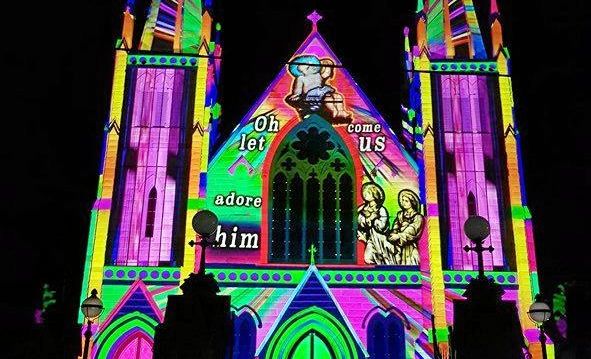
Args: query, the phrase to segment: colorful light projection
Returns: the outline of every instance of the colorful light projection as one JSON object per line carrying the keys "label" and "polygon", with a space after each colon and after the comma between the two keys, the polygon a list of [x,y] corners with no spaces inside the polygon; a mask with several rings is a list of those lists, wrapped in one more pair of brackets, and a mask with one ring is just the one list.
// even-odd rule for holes
{"label": "colorful light projection", "polygon": [[187,106],[188,93],[184,84],[191,80],[193,73],[184,69],[139,68],[132,70],[131,76],[134,80],[130,91],[133,95],[129,99],[128,119],[122,130],[122,149],[120,153],[119,166],[122,170],[114,199],[111,227],[111,240],[113,244],[112,265],[153,266],[174,262],[173,251],[174,239],[182,241],[184,237],[184,229],[174,218],[174,212],[183,211],[186,205],[186,193],[187,153],[190,146],[188,131],[188,115],[190,110]]}
{"label": "colorful light projection", "polygon": [[309,263],[308,249],[313,243],[318,250],[317,263],[389,265],[419,265],[418,244],[423,233],[423,210],[418,194],[418,168],[385,122],[358,87],[318,33],[312,32],[258,102],[211,161],[207,177],[217,179],[208,184],[207,206],[217,213],[221,221],[216,236],[221,246],[212,250],[208,260],[212,263]]}
{"label": "colorful light projection", "polygon": [[[459,251],[464,239],[456,229],[472,210],[488,217],[494,230],[490,240],[496,251],[486,260],[487,274],[505,288],[505,299],[518,301],[522,319],[537,286],[532,227],[520,176],[519,137],[513,117],[511,83],[496,3],[492,1],[493,60],[485,57],[471,1],[418,1],[417,48],[405,40],[405,59],[410,81],[410,102],[403,107],[406,146],[402,145],[318,32],[319,13],[309,15],[313,30],[225,142],[216,144],[221,111],[217,99],[220,62],[219,24],[212,25],[211,2],[153,0],[139,45],[133,44],[133,1],[129,1],[116,57],[111,116],[108,126],[97,201],[92,213],[83,293],[97,287],[106,305],[106,317],[97,324],[91,352],[94,358],[124,359],[148,357],[156,324],[161,322],[168,295],[177,292],[179,282],[195,269],[195,250],[181,246],[195,237],[187,220],[203,207],[215,211],[221,222],[215,235],[220,244],[208,254],[208,270],[217,278],[223,294],[231,296],[235,322],[234,358],[282,359],[296,356],[324,355],[379,358],[434,358],[434,335],[444,355],[447,350],[447,326],[453,324],[452,299],[460,299],[467,283],[477,275],[471,257]],[[531,324],[526,319],[522,322],[533,353],[537,355]]]}
{"label": "colorful light projection", "polygon": [[505,265],[502,237],[509,235],[503,232],[501,219],[504,208],[504,198],[500,195],[502,186],[499,176],[502,171],[494,157],[500,152],[497,141],[499,127],[493,116],[495,99],[487,76],[441,75],[439,79],[439,95],[441,99],[439,128],[441,145],[440,152],[443,153],[440,173],[443,193],[447,197],[443,204],[444,221],[448,235],[448,265],[454,269],[474,270],[475,254],[465,252],[463,248],[471,243],[463,232],[463,224],[471,214],[485,216],[491,224],[491,235],[487,239],[487,245],[491,245],[495,250],[491,253],[486,253],[484,257],[485,269],[491,270],[495,267],[501,267]]}

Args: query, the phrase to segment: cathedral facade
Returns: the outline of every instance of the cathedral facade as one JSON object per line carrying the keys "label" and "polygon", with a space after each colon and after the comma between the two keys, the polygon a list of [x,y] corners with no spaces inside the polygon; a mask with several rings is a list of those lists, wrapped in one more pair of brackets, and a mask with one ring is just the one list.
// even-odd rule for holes
{"label": "cathedral facade", "polygon": [[535,358],[541,357],[537,331],[526,315],[538,288],[533,232],[523,184],[519,136],[514,116],[509,51],[505,48],[497,3],[491,0],[489,35],[483,37],[472,0],[418,0],[415,39],[406,28],[405,61],[409,103],[402,104],[402,134],[395,134],[321,35],[321,17],[316,11],[308,16],[312,29],[270,85],[226,139],[217,134],[222,115],[218,93],[221,65],[220,25],[212,19],[212,0],[152,0],[143,29],[135,31],[134,1],[129,1],[123,15],[123,31],[117,44],[109,124],[105,128],[105,140],[97,196],[92,212],[83,284],[82,300],[95,288],[105,303],[105,312],[93,326],[91,356],[98,359],[151,359],[155,326],[163,320],[168,295],[177,294],[184,278],[198,269],[199,250],[187,245],[196,235],[190,224],[193,215],[204,208],[215,212],[220,220],[215,236],[217,244],[208,250],[206,270],[215,276],[223,294],[231,297],[234,325],[234,359],[340,358],[435,358],[434,342],[444,357],[448,357],[448,327],[453,325],[453,300],[461,299],[468,282],[478,274],[477,256],[464,250],[470,243],[462,228],[468,216],[481,215],[490,221],[491,233],[484,244],[495,249],[484,254],[485,273],[504,289],[504,299],[516,302],[528,348]]}

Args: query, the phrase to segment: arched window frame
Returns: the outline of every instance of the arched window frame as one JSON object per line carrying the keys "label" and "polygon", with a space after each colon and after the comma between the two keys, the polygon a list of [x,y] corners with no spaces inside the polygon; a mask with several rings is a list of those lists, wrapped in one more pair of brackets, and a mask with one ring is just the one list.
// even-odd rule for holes
{"label": "arched window frame", "polygon": [[234,313],[234,338],[232,359],[252,359],[254,356],[256,348],[256,327],[254,319],[250,314],[244,312],[237,316]]}
{"label": "arched window frame", "polygon": [[[328,122],[318,116],[313,116],[291,129],[279,145],[271,162],[269,179],[268,232],[268,260],[272,263],[308,263],[310,256],[308,250],[313,242],[317,246],[316,262],[322,264],[354,264],[356,260],[356,212],[357,206],[355,164],[348,147],[339,134]],[[313,164],[306,160],[298,158],[298,152],[302,152],[291,145],[300,140],[297,134],[315,127],[319,133],[328,132],[328,140],[334,146],[327,150],[329,154],[328,158],[319,160]],[[317,204],[311,203],[319,208],[317,214],[305,208],[311,202],[306,200],[309,187],[319,186],[319,193],[325,193],[327,182],[332,180],[335,182],[334,199],[335,206],[334,217],[327,221],[321,196],[316,195]],[[289,225],[292,221],[290,217],[293,209],[290,200],[290,193],[293,198],[303,199],[303,207],[302,222],[308,224],[301,228],[293,228]],[[335,245],[331,253],[325,253],[325,233],[330,233],[331,228],[319,224],[334,223]],[[283,202],[277,200],[274,190],[278,178],[285,181],[284,186],[287,192]],[[343,197],[349,193],[347,207],[350,213],[342,214]],[[294,179],[302,182],[301,193],[291,189]],[[274,208],[288,208],[278,220],[274,215]],[[301,238],[295,245],[290,239],[294,232],[301,232]],[[284,243],[274,243],[274,231],[276,237],[285,238]],[[346,194],[341,189],[344,182],[349,189]],[[318,239],[310,239],[314,232],[318,232]],[[318,216],[317,220],[310,219],[314,214]],[[347,231],[350,235],[342,234],[343,230]],[[314,223],[319,223],[318,227],[314,228]],[[342,225],[344,219],[348,224]]]}
{"label": "arched window frame", "polygon": [[146,214],[145,232],[144,233],[146,238],[152,238],[154,234],[154,230],[156,214],[156,209],[158,193],[155,187],[152,187],[149,193],[148,198],[148,206]]}
{"label": "arched window frame", "polygon": [[406,358],[405,326],[401,319],[395,315],[390,313],[385,316],[381,313],[375,313],[369,322],[367,329],[367,346],[371,359],[402,359]]}

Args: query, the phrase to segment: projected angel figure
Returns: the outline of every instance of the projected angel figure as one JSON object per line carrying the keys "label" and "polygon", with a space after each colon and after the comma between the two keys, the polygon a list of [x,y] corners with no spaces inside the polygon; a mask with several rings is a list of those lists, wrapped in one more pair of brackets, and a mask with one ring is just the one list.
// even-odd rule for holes
{"label": "projected angel figure", "polygon": [[401,210],[398,212],[392,228],[387,238],[388,242],[396,247],[395,261],[395,265],[415,266],[419,264],[419,260],[418,243],[422,233],[424,225],[424,217],[419,213],[420,203],[418,195],[411,190],[405,189],[400,192],[398,196],[398,200]]}
{"label": "projected angel figure", "polygon": [[334,62],[330,59],[320,59],[313,55],[302,55],[293,59],[288,68],[289,72],[294,78],[292,85],[292,93],[286,98],[286,102],[296,109],[303,116],[311,113],[322,112],[326,113],[334,124],[346,124],[351,122],[351,115],[345,108],[343,96],[333,87],[327,83],[334,77]]}
{"label": "projected angel figure", "polygon": [[364,259],[367,264],[380,265],[395,265],[395,246],[387,240],[389,232],[389,214],[387,210],[383,205],[385,200],[385,192],[380,186],[372,182],[362,185],[362,196],[364,203],[358,209],[358,240],[365,243]]}

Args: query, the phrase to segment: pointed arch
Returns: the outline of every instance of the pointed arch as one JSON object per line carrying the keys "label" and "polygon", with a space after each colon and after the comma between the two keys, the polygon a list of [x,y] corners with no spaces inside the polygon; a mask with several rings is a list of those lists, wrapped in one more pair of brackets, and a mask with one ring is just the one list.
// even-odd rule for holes
{"label": "pointed arch", "polygon": [[233,359],[250,359],[254,357],[256,348],[256,326],[253,317],[247,312],[243,312],[239,315],[233,314],[234,328]]}
{"label": "pointed arch", "polygon": [[[307,263],[309,259],[308,249],[313,243],[318,249],[318,263],[340,263],[355,264],[357,259],[354,214],[357,207],[356,188],[358,178],[352,153],[341,135],[334,129],[332,125],[319,116],[313,114],[287,132],[271,157],[268,179],[269,184],[267,200],[269,204],[267,212],[263,212],[263,217],[269,217],[267,260],[272,263]],[[347,225],[342,225],[344,219],[348,220]]]}
{"label": "pointed arch", "polygon": [[138,311],[134,311],[123,316],[113,321],[97,335],[94,347],[95,354],[93,357],[97,359],[120,359],[115,355],[131,343],[131,341],[140,337],[141,340],[149,339],[148,343],[153,344],[154,333],[158,322],[146,315]]}
{"label": "pointed arch", "polygon": [[367,349],[372,359],[403,359],[406,357],[405,352],[405,327],[400,318],[390,313],[384,315],[379,312],[372,316],[367,327]]}
{"label": "pointed arch", "polygon": [[344,325],[328,312],[315,306],[313,306],[296,313],[287,320],[276,330],[267,347],[264,356],[260,355],[261,358],[271,359],[288,358],[288,354],[292,352],[304,338],[313,332],[322,337],[324,342],[328,349],[334,352],[336,358],[340,358],[359,359],[359,354],[358,349],[353,338]]}
{"label": "pointed arch", "polygon": [[149,193],[148,198],[148,205],[146,217],[145,230],[145,238],[152,238],[154,233],[154,226],[156,214],[156,210],[157,198],[158,194],[156,188],[153,186]]}

